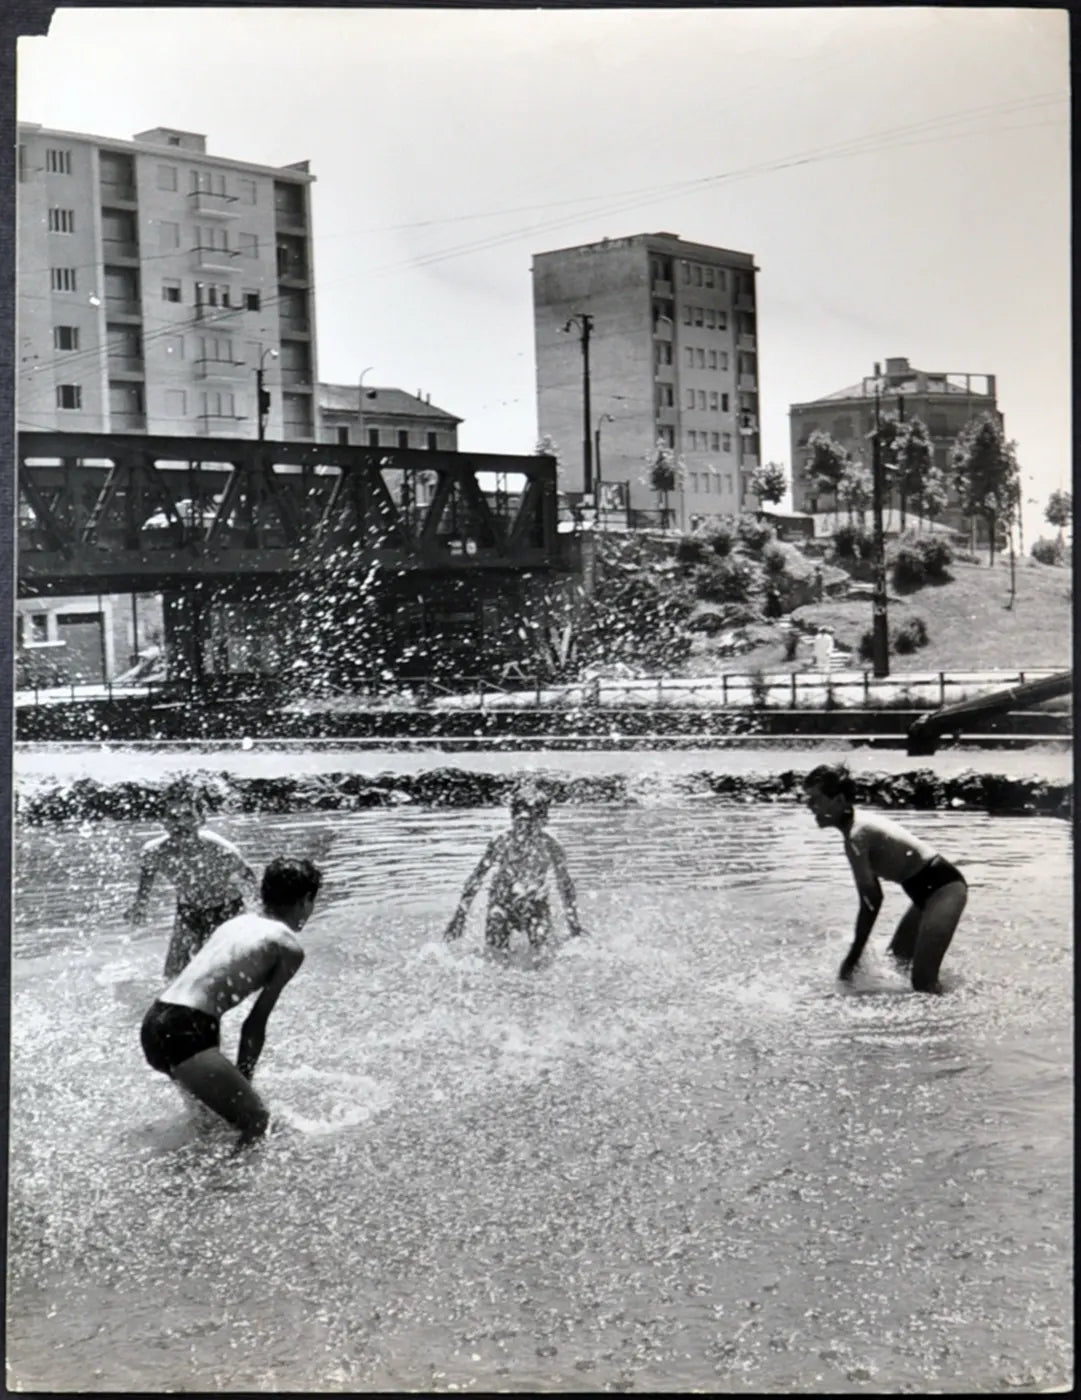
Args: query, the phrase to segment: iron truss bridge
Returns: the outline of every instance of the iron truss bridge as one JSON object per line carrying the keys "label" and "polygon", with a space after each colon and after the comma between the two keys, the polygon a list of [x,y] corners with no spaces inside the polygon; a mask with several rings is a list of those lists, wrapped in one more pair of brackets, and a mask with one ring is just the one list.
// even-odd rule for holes
{"label": "iron truss bridge", "polygon": [[21,596],[91,592],[156,591],[183,588],[197,580],[266,579],[330,569],[354,571],[379,566],[398,574],[432,572],[462,576],[490,570],[547,570],[560,566],[554,458],[539,455],[509,456],[306,443],[64,432],[23,432],[18,435],[18,591]]}

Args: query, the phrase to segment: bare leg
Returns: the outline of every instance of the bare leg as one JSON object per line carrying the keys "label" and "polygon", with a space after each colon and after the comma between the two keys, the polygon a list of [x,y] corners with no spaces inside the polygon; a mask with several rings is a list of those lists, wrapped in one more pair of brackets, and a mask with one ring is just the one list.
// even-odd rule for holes
{"label": "bare leg", "polygon": [[924,912],[915,905],[911,905],[901,919],[888,947],[889,953],[900,962],[911,962],[913,957],[922,918]]}
{"label": "bare leg", "polygon": [[197,931],[191,928],[188,923],[177,913],[166,956],[163,973],[166,984],[172,981],[189,962],[199,948],[199,940]]}
{"label": "bare leg", "polygon": [[915,991],[939,991],[938,975],[940,966],[967,902],[967,887],[962,881],[956,881],[934,892],[923,909],[912,964],[912,986]]}
{"label": "bare leg", "polygon": [[260,1097],[251,1084],[218,1049],[207,1049],[196,1054],[174,1067],[173,1076],[176,1081],[225,1120],[241,1129],[241,1143],[247,1143],[264,1134],[269,1122],[269,1115]]}

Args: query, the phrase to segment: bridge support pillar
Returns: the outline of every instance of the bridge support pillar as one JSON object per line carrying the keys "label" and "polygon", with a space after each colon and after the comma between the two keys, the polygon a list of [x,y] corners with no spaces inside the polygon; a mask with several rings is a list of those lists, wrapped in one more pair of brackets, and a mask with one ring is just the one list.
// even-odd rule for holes
{"label": "bridge support pillar", "polygon": [[192,588],[180,592],[166,593],[163,598],[163,618],[169,678],[199,682],[205,677],[205,662],[206,631],[208,624],[208,610],[199,588]]}

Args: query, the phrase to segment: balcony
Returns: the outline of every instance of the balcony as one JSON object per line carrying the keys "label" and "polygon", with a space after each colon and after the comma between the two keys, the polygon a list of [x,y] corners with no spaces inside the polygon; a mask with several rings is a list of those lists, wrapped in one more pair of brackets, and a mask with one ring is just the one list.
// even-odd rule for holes
{"label": "balcony", "polygon": [[752,375],[742,374],[738,378],[738,388],[741,392],[756,393],[758,388],[756,376]]}
{"label": "balcony", "polygon": [[142,305],[139,299],[107,296],[104,301],[107,318],[118,318],[122,320],[135,319],[141,319],[142,313]]}
{"label": "balcony", "polygon": [[238,306],[224,305],[214,305],[207,303],[198,303],[194,308],[194,319],[201,323],[212,323],[224,321],[230,321],[242,314],[242,308]]}
{"label": "balcony", "polygon": [[139,257],[139,248],[137,242],[133,240],[108,238],[103,238],[103,261],[108,262],[119,260],[138,261]]}
{"label": "balcony", "polygon": [[193,362],[194,377],[201,381],[219,381],[235,383],[244,379],[250,374],[254,374],[254,370],[249,368],[244,362],[209,358],[200,358]]}
{"label": "balcony", "polygon": [[109,413],[110,431],[115,432],[145,432],[147,424],[145,412],[131,411],[113,411]]}
{"label": "balcony", "polygon": [[739,335],[736,342],[738,350],[751,353],[757,352],[756,335],[743,333]]}
{"label": "balcony", "polygon": [[241,218],[241,211],[236,197],[202,190],[191,192],[190,197],[194,214],[227,219]]}
{"label": "balcony", "polygon": [[666,317],[654,317],[652,332],[654,338],[661,341],[672,342],[674,334],[674,322],[670,319]]}
{"label": "balcony", "polygon": [[247,435],[241,425],[248,423],[244,415],[201,414],[196,417],[195,423],[197,435],[212,437],[237,437]]}
{"label": "balcony", "polygon": [[734,302],[734,306],[738,311],[749,312],[755,312],[755,301],[753,296],[746,292],[741,292],[736,295]]}
{"label": "balcony", "polygon": [[193,251],[192,266],[195,271],[236,273],[241,270],[238,261],[239,253],[228,249],[197,246]]}
{"label": "balcony", "polygon": [[118,182],[108,181],[103,179],[100,183],[101,202],[103,206],[122,205],[134,205],[137,201],[137,193],[135,185],[130,182]]}
{"label": "balcony", "polygon": [[283,387],[310,391],[312,387],[312,373],[310,368],[290,368],[282,367],[280,371],[280,380]]}
{"label": "balcony", "polygon": [[759,459],[757,453],[745,453],[740,460],[740,469],[746,471],[752,471],[759,466]]}
{"label": "balcony", "polygon": [[279,283],[289,286],[307,286],[309,279],[309,275],[306,263],[279,259],[277,269],[277,276]]}
{"label": "balcony", "polygon": [[107,359],[107,371],[110,379],[141,378],[145,377],[145,364],[143,358],[139,356],[111,355]]}
{"label": "balcony", "polygon": [[653,295],[670,298],[673,294],[673,283],[669,280],[661,278],[654,280],[651,284],[651,291]]}
{"label": "balcony", "polygon": [[310,339],[310,323],[306,318],[290,317],[279,317],[279,331],[282,338]]}

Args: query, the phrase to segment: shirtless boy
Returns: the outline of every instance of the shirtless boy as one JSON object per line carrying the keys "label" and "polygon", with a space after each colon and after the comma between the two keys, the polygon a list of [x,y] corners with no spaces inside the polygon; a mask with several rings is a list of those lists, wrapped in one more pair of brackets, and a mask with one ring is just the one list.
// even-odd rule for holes
{"label": "shirtless boy", "polygon": [[243,891],[254,902],[256,876],[233,843],[200,825],[205,810],[202,797],[190,782],[181,778],[166,790],[163,822],[167,833],[148,842],[141,851],[139,884],[127,918],[137,925],[145,920],[147,903],[154,881],[160,875],[175,886],[177,898],[174,926],[164,965],[164,975],[167,980],[176,976],[218,925],[244,911]]}
{"label": "shirtless boy", "polygon": [[567,869],[564,853],[558,842],[543,830],[549,811],[548,799],[532,788],[519,788],[511,799],[511,830],[492,839],[463,889],[459,904],[444,935],[449,940],[457,939],[463,932],[467,912],[489,869],[495,867],[489,897],[486,924],[486,943],[490,948],[507,950],[512,932],[517,929],[526,933],[532,948],[541,948],[550,937],[552,922],[546,888],[548,872],[553,871],[564,903],[569,931],[574,937],[581,934],[573,883]]}
{"label": "shirtless boy", "polygon": [[880,879],[899,883],[912,902],[897,928],[888,949],[901,964],[910,964],[913,990],[924,992],[939,992],[938,970],[967,902],[967,885],[962,873],[928,844],[880,814],[865,816],[854,811],[855,786],[845,764],[823,764],[813,769],[803,780],[808,806],[820,827],[836,827],[841,833],[861,900],[853,943],[840,968],[839,978],[849,981],[874,924],[883,899]]}
{"label": "shirtless boy", "polygon": [[[241,1129],[240,1144],[245,1145],[266,1132],[270,1115],[250,1082],[264,1044],[267,1021],[280,993],[302,964],[304,953],[296,935],[310,917],[322,879],[321,872],[309,861],[278,857],[266,867],[261,886],[264,914],[244,913],[220,925],[148,1010],[142,1025],[141,1043],[150,1067],[168,1075],[228,1122]],[[257,997],[241,1028],[236,1066],[220,1050],[220,1017],[257,991]]]}

